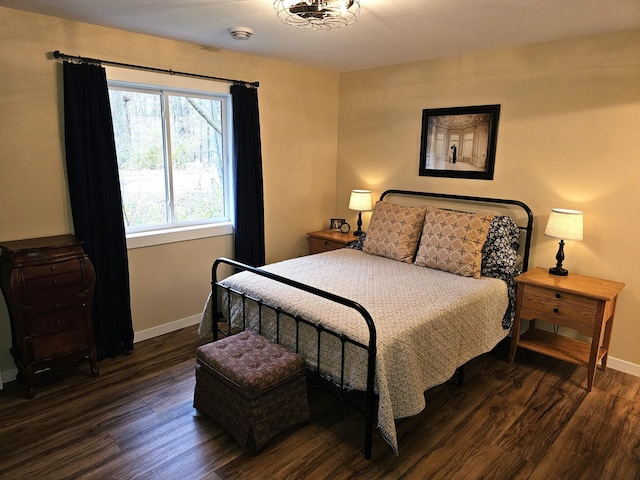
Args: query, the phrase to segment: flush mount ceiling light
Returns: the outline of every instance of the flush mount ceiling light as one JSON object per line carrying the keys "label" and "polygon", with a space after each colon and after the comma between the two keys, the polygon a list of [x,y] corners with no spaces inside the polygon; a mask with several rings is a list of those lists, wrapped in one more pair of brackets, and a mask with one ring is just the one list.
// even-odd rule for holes
{"label": "flush mount ceiling light", "polygon": [[355,22],[360,10],[360,5],[359,0],[273,0],[274,9],[279,19],[285,24],[300,28],[318,30],[326,30],[343,27]]}

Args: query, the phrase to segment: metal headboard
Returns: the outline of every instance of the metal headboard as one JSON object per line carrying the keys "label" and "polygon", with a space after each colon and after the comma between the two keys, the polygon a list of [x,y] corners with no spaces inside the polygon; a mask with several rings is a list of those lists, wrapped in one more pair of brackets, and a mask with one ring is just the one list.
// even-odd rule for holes
{"label": "metal headboard", "polygon": [[468,196],[453,194],[414,191],[394,189],[390,189],[383,192],[380,197],[381,202],[386,196],[393,195],[399,195],[421,197],[431,197],[445,199],[460,200],[479,203],[487,203],[509,205],[514,205],[521,208],[526,214],[527,218],[526,226],[516,223],[519,229],[525,233],[525,239],[523,253],[523,262],[522,271],[527,271],[529,259],[533,229],[533,214],[528,205],[518,200],[493,198],[487,197]]}

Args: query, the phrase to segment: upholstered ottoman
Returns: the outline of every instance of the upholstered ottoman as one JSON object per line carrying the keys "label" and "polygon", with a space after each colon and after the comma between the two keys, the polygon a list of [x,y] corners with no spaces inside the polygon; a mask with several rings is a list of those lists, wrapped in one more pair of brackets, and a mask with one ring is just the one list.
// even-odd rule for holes
{"label": "upholstered ottoman", "polygon": [[309,418],[303,358],[251,331],[245,331],[197,348],[196,381],[194,397],[194,407],[209,416],[230,432],[242,447],[253,446],[258,450],[277,435],[294,426],[306,422]]}

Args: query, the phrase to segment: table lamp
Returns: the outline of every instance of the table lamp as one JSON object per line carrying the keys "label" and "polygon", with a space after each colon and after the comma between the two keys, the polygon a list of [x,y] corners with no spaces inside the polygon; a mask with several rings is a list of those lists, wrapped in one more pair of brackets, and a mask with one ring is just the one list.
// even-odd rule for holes
{"label": "table lamp", "polygon": [[583,215],[582,211],[575,210],[554,208],[551,212],[544,234],[551,237],[560,238],[559,247],[556,257],[557,265],[549,269],[550,274],[561,276],[567,276],[569,272],[561,266],[564,259],[564,240],[577,240],[579,241],[583,239]]}
{"label": "table lamp", "polygon": [[354,233],[355,236],[359,236],[365,233],[361,230],[362,222],[361,215],[362,211],[368,211],[372,210],[372,202],[371,191],[367,190],[352,190],[349,203],[349,209],[358,211],[357,229]]}

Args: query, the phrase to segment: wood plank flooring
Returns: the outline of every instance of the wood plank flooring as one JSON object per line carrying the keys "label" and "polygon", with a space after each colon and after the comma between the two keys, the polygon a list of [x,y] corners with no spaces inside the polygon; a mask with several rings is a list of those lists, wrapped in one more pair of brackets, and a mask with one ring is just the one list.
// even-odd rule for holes
{"label": "wood plank flooring", "polygon": [[88,364],[82,363],[62,373],[46,372],[38,376],[36,398],[24,400],[22,386],[13,382],[0,393],[0,479],[20,479],[296,479],[640,479],[640,378],[610,370],[597,373],[593,392],[585,391],[586,369],[520,350],[513,365],[506,362],[507,350],[502,344],[493,352],[473,361],[466,369],[465,384],[459,388],[453,381],[426,392],[427,407],[421,414],[398,422],[400,456],[396,456],[376,433],[372,461],[362,457],[363,419],[358,413],[309,386],[310,423],[276,439],[258,454],[240,449],[226,432],[192,408],[195,350],[199,344],[194,326],[137,344],[133,354],[101,361],[98,378],[90,378]]}

